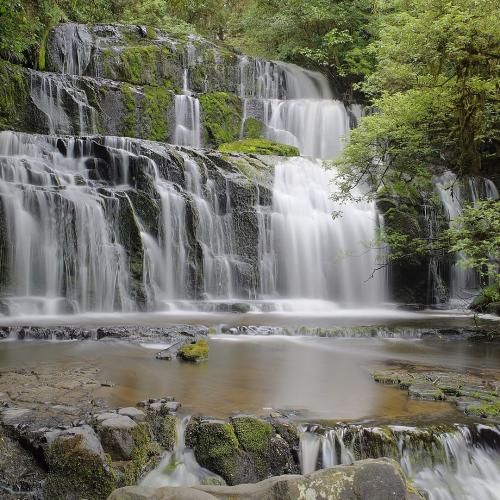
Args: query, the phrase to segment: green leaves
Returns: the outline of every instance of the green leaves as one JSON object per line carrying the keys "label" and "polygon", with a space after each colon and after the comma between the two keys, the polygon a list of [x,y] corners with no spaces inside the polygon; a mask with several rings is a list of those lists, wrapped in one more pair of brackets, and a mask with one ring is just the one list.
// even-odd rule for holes
{"label": "green leaves", "polygon": [[464,207],[462,214],[454,220],[450,228],[444,236],[450,239],[450,252],[460,253],[462,257],[460,264],[466,267],[474,269],[483,277],[492,277],[496,283],[500,283],[500,200],[483,200],[474,205],[470,204]]}

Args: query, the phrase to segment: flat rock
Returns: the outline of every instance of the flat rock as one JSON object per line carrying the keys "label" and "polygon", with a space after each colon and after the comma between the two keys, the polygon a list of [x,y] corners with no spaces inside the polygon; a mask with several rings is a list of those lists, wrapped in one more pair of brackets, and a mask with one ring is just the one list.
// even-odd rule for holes
{"label": "flat rock", "polygon": [[427,383],[418,383],[410,386],[408,390],[409,396],[414,399],[435,400],[440,398],[436,397],[438,389],[433,384]]}
{"label": "flat rock", "polygon": [[17,425],[24,422],[25,418],[31,414],[31,409],[13,408],[7,408],[2,411],[1,419],[3,424],[8,426]]}
{"label": "flat rock", "polygon": [[82,440],[80,446],[90,452],[91,454],[99,456],[104,463],[106,463],[105,453],[98,437],[94,430],[88,425],[79,426],[64,430],[55,430],[45,433],[45,438],[48,445],[52,445],[55,441],[61,439],[63,440],[72,438],[76,436],[81,436]]}
{"label": "flat rock", "polygon": [[127,408],[122,408],[118,410],[118,414],[121,415],[127,416],[129,417],[136,422],[141,422],[145,421],[145,417],[146,419],[145,413],[141,410],[134,407],[125,407]]}

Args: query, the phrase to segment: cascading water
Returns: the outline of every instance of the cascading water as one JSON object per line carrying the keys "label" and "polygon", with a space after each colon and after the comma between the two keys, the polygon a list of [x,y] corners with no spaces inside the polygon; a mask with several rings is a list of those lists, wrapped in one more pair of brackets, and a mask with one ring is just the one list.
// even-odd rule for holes
{"label": "cascading water", "polygon": [[200,104],[198,99],[192,96],[189,87],[189,72],[196,62],[196,52],[195,47],[191,41],[187,46],[183,72],[183,82],[182,95],[175,95],[175,123],[174,144],[200,148],[202,144],[201,133]]}
{"label": "cascading water", "polygon": [[211,484],[222,484],[222,479],[218,476],[203,468],[196,461],[193,450],[185,447],[185,431],[190,418],[188,415],[177,421],[176,433],[177,437],[176,449],[172,452],[166,452],[158,467],[145,476],[139,485],[155,488],[167,486],[191,486],[210,483]]}
{"label": "cascading water", "polygon": [[254,60],[250,62],[246,57],[240,57],[240,82],[239,89],[240,97],[245,99],[245,111],[247,106],[247,98],[255,99],[261,102],[263,109],[262,114],[266,136],[272,140],[298,147],[302,155],[325,159],[330,159],[339,155],[350,128],[349,116],[345,107],[340,101],[335,100],[326,77],[316,72],[308,71],[291,64]]}
{"label": "cascading water", "polygon": [[399,461],[405,474],[412,479],[417,487],[425,492],[430,500],[452,500],[460,498],[466,500],[500,500],[500,453],[497,449],[485,447],[500,439],[499,428],[481,425],[469,427],[465,426],[456,426],[455,430],[448,432],[432,431],[410,427],[392,426],[385,428],[369,428],[343,425],[319,434],[313,429],[303,431],[300,437],[301,465],[304,472],[311,472],[316,470],[318,462],[322,467],[351,464],[356,460],[368,458],[389,457]]}
{"label": "cascading water", "polygon": [[[275,289],[264,290],[266,294],[276,294],[284,297],[330,299],[350,303],[374,304],[381,299],[380,295],[383,285],[377,274],[370,280],[377,254],[369,249],[368,243],[375,237],[378,219],[374,203],[355,203],[342,207],[344,216],[334,219],[331,214],[338,208],[331,199],[331,172],[325,170],[320,161],[295,158],[277,163],[275,170],[273,193],[273,207],[270,226],[270,242],[260,259],[267,268],[260,271],[264,274],[262,282],[275,284]],[[276,263],[270,267],[268,263],[271,251]],[[266,277],[266,272],[276,274]]]}
{"label": "cascading water", "polygon": [[[75,85],[71,76],[62,76],[57,74],[37,72],[33,71],[30,78],[31,96],[33,102],[43,115],[47,124],[47,131],[51,134],[73,134],[78,135],[97,133],[96,118],[96,110],[88,102],[86,94]],[[70,114],[78,117],[77,121],[72,122],[65,106],[72,108]]]}
{"label": "cascading water", "polygon": [[[495,200],[499,198],[499,194],[494,183],[490,180],[483,177],[470,177],[466,179],[458,179],[454,173],[450,172],[446,172],[435,180],[435,185],[441,200],[441,202],[448,220],[452,222],[456,217],[460,216],[464,205],[468,203],[476,204],[481,199],[488,199]],[[450,298],[452,303],[459,303],[464,300],[468,302],[478,293],[480,287],[479,276],[474,270],[463,267],[460,262],[464,257],[458,253],[451,268],[450,291]]]}
{"label": "cascading water", "polygon": [[[21,313],[51,314],[91,310],[106,311],[117,309],[125,311],[134,309],[129,290],[129,277],[125,252],[119,243],[116,221],[119,216],[119,200],[111,191],[102,197],[85,182],[86,171],[83,159],[69,159],[60,154],[49,139],[44,145],[31,143],[29,137],[7,132],[0,132],[0,197],[5,230],[3,236],[8,244],[4,257],[8,266],[5,291],[7,307],[12,314]],[[84,149],[84,144],[77,139],[69,142],[72,148]]]}

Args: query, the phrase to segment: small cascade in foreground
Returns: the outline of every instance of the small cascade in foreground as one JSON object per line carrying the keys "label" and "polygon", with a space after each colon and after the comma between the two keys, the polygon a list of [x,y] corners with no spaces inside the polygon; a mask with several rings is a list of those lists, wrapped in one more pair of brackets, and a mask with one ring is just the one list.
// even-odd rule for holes
{"label": "small cascade in foreground", "polygon": [[[370,280],[377,260],[377,252],[369,248],[369,243],[375,238],[378,221],[378,217],[374,203],[353,203],[338,208],[331,199],[333,172],[325,169],[320,161],[301,158],[293,158],[278,163],[275,168],[272,211],[269,225],[261,224],[262,230],[270,233],[261,235],[261,284],[271,287],[262,291],[267,295],[277,295],[289,298],[304,298],[332,300],[349,303],[374,304],[383,300],[384,278],[376,273]],[[341,218],[333,218],[332,214],[337,208],[343,211]]]}
{"label": "small cascade in foreground", "polygon": [[458,498],[466,500],[500,500],[500,430],[496,427],[479,425],[467,426],[456,425],[454,430],[446,431],[399,426],[377,427],[372,428],[353,425],[341,425],[321,433],[316,426],[308,429],[303,427],[300,439],[301,465],[304,473],[337,465],[348,465],[357,460],[369,458],[389,457],[398,461],[406,475],[413,480],[418,489],[425,491],[430,500],[453,500]]}
{"label": "small cascade in foreground", "polygon": [[[448,171],[435,180],[435,185],[448,220],[452,221],[462,213],[463,206],[468,203],[474,204],[481,200],[487,199],[496,200],[499,198],[499,194],[494,183],[490,180],[483,177],[469,177],[465,179],[458,179],[454,173]],[[463,267],[460,262],[464,257],[458,253],[451,267],[450,288],[450,296],[451,302],[458,303],[463,300],[470,301],[478,292],[480,288],[479,276],[474,270]]]}
{"label": "small cascade in foreground", "polygon": [[154,488],[158,488],[166,486],[191,486],[203,484],[223,484],[222,479],[218,476],[200,466],[196,461],[193,450],[185,447],[185,433],[190,417],[186,416],[179,420],[178,418],[176,431],[177,439],[175,450],[171,452],[166,452],[158,467],[145,476],[140,485]]}

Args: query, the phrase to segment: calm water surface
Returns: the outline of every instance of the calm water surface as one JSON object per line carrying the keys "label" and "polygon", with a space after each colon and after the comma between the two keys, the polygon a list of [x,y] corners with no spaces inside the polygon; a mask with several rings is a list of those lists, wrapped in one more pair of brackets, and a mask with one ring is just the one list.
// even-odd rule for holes
{"label": "calm water surface", "polygon": [[116,341],[56,342],[0,342],[0,369],[19,367],[33,367],[40,363],[52,364],[55,370],[83,361],[100,368],[100,379],[113,382],[116,387],[100,389],[102,396],[115,406],[132,405],[145,398],[173,395],[182,403],[186,411],[215,416],[226,416],[234,412],[264,413],[270,408],[302,410],[307,417],[348,420],[410,418],[425,414],[429,418],[458,418],[459,414],[451,404],[409,400],[405,391],[372,382],[369,370],[388,363],[403,362],[493,373],[500,365],[500,346],[475,344],[463,342],[433,342],[416,340],[362,339],[332,339],[312,337],[267,337],[215,336],[210,338],[210,357],[208,362],[197,365],[155,359],[154,354],[161,346],[147,346]]}

